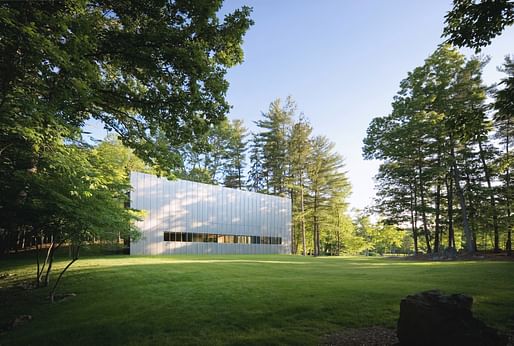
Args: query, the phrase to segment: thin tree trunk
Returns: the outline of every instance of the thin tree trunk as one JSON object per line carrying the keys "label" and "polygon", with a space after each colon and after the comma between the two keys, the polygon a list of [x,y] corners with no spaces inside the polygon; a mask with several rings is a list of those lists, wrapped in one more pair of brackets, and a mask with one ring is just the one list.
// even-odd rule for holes
{"label": "thin tree trunk", "polygon": [[[472,196],[472,187],[477,185],[474,180],[470,176],[468,172],[466,174],[466,183],[470,191],[468,201],[469,208],[468,209],[468,219],[470,227],[472,231],[473,243],[473,248],[476,253],[478,250],[477,241],[478,237],[477,233],[478,225],[478,212],[477,208],[474,203]],[[486,240],[484,240],[484,244],[487,246]]]}
{"label": "thin tree trunk", "polygon": [[479,154],[482,164],[485,175],[487,185],[489,193],[490,202],[493,221],[494,243],[494,252],[496,253],[500,252],[499,239],[498,215],[497,212],[494,191],[492,187],[489,169],[486,162],[481,140],[479,137],[478,141],[479,147]]}
{"label": "thin tree trunk", "polygon": [[241,165],[238,165],[238,189],[241,190],[242,190],[242,172]]}
{"label": "thin tree trunk", "polygon": [[411,198],[410,202],[411,220],[411,225],[413,238],[414,246],[414,254],[417,255],[418,253],[418,243],[417,224],[417,220],[415,212],[415,206],[416,194],[415,189],[411,189]]}
{"label": "thin tree trunk", "polygon": [[301,226],[302,242],[302,256],[306,256],[306,235],[305,224],[304,203],[304,191],[303,180],[301,177],[300,182],[300,186],[301,190],[300,195],[301,215],[300,222]]}
{"label": "thin tree trunk", "polygon": [[316,218],[317,217],[313,216],[312,237],[312,251],[311,255],[316,256],[316,239],[315,222]]}
{"label": "thin tree trunk", "polygon": [[[512,255],[512,237],[511,232],[512,234],[511,214],[510,195],[511,191],[510,182],[510,169],[507,165],[506,172],[506,196],[507,218],[507,235],[506,250],[509,256]],[[509,157],[509,135],[507,131],[506,140],[506,152],[507,162],[510,162]],[[510,122],[507,123],[510,125]]]}
{"label": "thin tree trunk", "polygon": [[440,234],[441,230],[440,223],[440,215],[441,193],[441,185],[439,181],[438,182],[436,187],[435,206],[435,228],[434,249],[434,253],[439,253],[440,251]]}
{"label": "thin tree trunk", "polygon": [[315,220],[317,221],[316,228],[316,254],[317,256],[321,256],[321,244],[319,228],[319,220]]}
{"label": "thin tree trunk", "polygon": [[50,299],[52,303],[54,303],[55,293],[58,285],[61,279],[64,274],[73,263],[77,260],[79,255],[80,245],[76,245],[75,248],[73,252],[73,257],[71,261],[68,264],[61,272],[58,277],[50,293]]}
{"label": "thin tree trunk", "polygon": [[[295,254],[296,244],[295,245],[296,236],[295,225],[294,218],[291,224],[291,253],[294,254]],[[294,211],[294,203],[295,199],[294,198],[294,193],[292,188],[290,191],[291,204]]]}
{"label": "thin tree trunk", "polygon": [[49,278],[51,270],[53,263],[53,255],[55,243],[53,242],[52,242],[49,249],[48,248],[47,258],[46,262],[47,266],[46,274],[44,278],[44,287],[47,287],[49,283]]}
{"label": "thin tree trunk", "polygon": [[454,147],[452,145],[451,152],[451,156],[452,160],[454,181],[456,190],[459,200],[460,205],[463,224],[464,233],[466,241],[466,249],[468,253],[474,253],[474,245],[472,232],[471,228],[469,224],[467,207],[465,201],[464,193],[460,184],[459,172],[457,166]]}
{"label": "thin tree trunk", "polygon": [[450,174],[446,178],[447,201],[448,207],[447,211],[448,217],[448,247],[455,248],[455,243],[453,219],[453,177],[452,179],[453,173],[453,168],[450,168]]}
{"label": "thin tree trunk", "polygon": [[[422,215],[423,229],[425,239],[427,247],[427,252],[430,253],[432,252],[429,232],[428,230],[426,213],[423,183],[422,176],[422,168],[420,162],[418,162],[418,166],[419,186],[420,190],[421,208]],[[418,152],[419,154],[419,149]]]}
{"label": "thin tree trunk", "polygon": [[340,214],[338,209],[337,214],[337,234],[336,232],[337,238],[337,256],[341,255],[340,254],[341,247],[340,240]]}
{"label": "thin tree trunk", "polygon": [[55,253],[60,247],[63,243],[65,241],[61,241],[55,246],[55,242],[52,242],[48,258],[48,266],[44,280],[44,287],[47,287],[49,284],[49,280],[54,258]]}
{"label": "thin tree trunk", "polygon": [[313,236],[314,244],[314,256],[319,256],[319,241],[318,236],[319,238],[318,229],[318,220],[317,216],[318,198],[318,192],[316,191],[314,195],[314,207],[313,211],[314,217],[313,216],[314,223],[313,232],[314,238]]}
{"label": "thin tree trunk", "polygon": [[316,218],[316,256],[320,256],[321,255],[321,251],[320,250],[321,246],[319,236],[320,236],[319,231],[319,220],[317,216]]}
{"label": "thin tree trunk", "polygon": [[36,237],[36,260],[37,264],[36,283],[36,287],[39,287],[40,281],[40,248],[37,239],[37,234]]}
{"label": "thin tree trunk", "polygon": [[[54,245],[53,242],[53,235],[51,238],[51,244],[47,251],[45,259],[39,271],[38,270],[37,281],[37,287],[40,287],[42,279],[42,278],[45,268],[49,261],[50,255]],[[41,238],[41,248],[43,247],[44,241],[42,237]]]}

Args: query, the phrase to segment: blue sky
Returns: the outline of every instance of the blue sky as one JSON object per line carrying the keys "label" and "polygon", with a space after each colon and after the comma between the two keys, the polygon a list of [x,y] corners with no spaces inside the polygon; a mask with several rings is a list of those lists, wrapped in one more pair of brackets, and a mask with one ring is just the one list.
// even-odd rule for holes
{"label": "blue sky", "polygon": [[[335,142],[337,150],[346,158],[346,169],[354,190],[349,202],[352,207],[363,208],[371,203],[374,192],[373,176],[377,173],[378,162],[363,161],[361,154],[362,141],[365,136],[367,127],[373,117],[386,115],[390,112],[392,98],[397,92],[400,81],[413,69],[424,61],[442,41],[441,36],[444,24],[444,16],[451,7],[451,1],[433,0],[317,0],[225,0],[223,12],[228,12],[245,5],[253,7],[252,17],[255,22],[246,35],[244,45],[245,59],[244,63],[231,69],[227,76],[230,86],[227,96],[229,102],[233,107],[229,115],[231,119],[243,119],[250,130],[255,130],[254,122],[267,110],[270,102],[277,98],[285,99],[289,94],[296,100],[299,110],[307,116],[314,128],[314,133],[325,135]],[[501,64],[505,55],[514,52],[514,28],[510,27],[482,52],[492,58],[484,72],[485,83],[497,82],[502,75],[495,70]],[[98,137],[100,124],[90,124],[89,129]],[[470,50],[462,50],[466,55],[471,55]]]}
{"label": "blue sky", "polygon": [[[305,114],[313,125],[315,134],[325,135],[335,142],[337,149],[346,159],[346,167],[353,189],[350,201],[352,207],[363,208],[371,203],[374,192],[373,176],[377,173],[378,162],[363,161],[361,154],[362,141],[366,134],[367,126],[373,117],[386,115],[390,112],[392,99],[398,90],[400,81],[413,69],[424,61],[442,41],[441,36],[444,25],[444,15],[451,9],[452,1],[425,0],[367,0],[363,1],[335,0],[276,0],[234,1],[227,0],[223,8],[228,11],[246,5],[253,7],[252,17],[256,23],[246,35],[244,44],[245,62],[231,70],[228,75],[230,86],[227,98],[233,106],[229,118],[242,118],[250,129],[255,129],[253,124],[268,107],[270,102],[277,97],[284,99],[290,94],[296,101],[299,109]],[[484,72],[484,79],[490,84],[502,77],[496,70],[506,54],[514,53],[514,30],[510,27],[487,48],[483,52],[493,58]],[[462,52],[471,55],[469,49]]]}

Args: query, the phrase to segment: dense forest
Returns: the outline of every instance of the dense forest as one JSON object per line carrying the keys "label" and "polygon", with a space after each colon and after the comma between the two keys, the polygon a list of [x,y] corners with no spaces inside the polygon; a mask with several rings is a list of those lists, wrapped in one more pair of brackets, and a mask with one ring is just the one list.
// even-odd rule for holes
{"label": "dense forest", "polygon": [[388,222],[408,226],[412,233],[415,251],[438,252],[446,248],[460,249],[463,245],[468,252],[491,249],[498,253],[501,248],[511,252],[512,214],[513,189],[511,178],[513,168],[512,151],[514,131],[514,120],[512,110],[512,81],[514,77],[514,64],[508,56],[501,69],[506,75],[495,87],[488,87],[483,84],[481,76],[482,70],[487,61],[476,58],[467,59],[455,49],[447,45],[442,45],[426,60],[425,64],[413,70],[400,84],[400,90],[394,99],[391,115],[374,118],[369,127],[363,148],[365,158],[382,160],[378,175],[376,210],[386,217]]}
{"label": "dense forest", "polygon": [[[0,2],[0,178],[2,182],[0,193],[0,254],[4,254],[25,248],[36,248],[37,285],[47,286],[55,252],[64,244],[70,248],[71,261],[55,282],[51,297],[62,274],[78,257],[81,246],[96,239],[117,239],[121,237],[137,237],[138,232],[133,223],[141,216],[137,211],[125,208],[129,189],[126,170],[134,168],[123,164],[122,160],[133,165],[132,152],[154,170],[166,174],[175,164],[176,157],[163,143],[177,146],[189,143],[224,118],[229,106],[224,97],[229,84],[224,80],[227,69],[243,61],[241,44],[244,34],[252,24],[249,7],[237,9],[221,18],[217,15],[223,1],[202,2],[122,1],[76,1],[24,2]],[[91,146],[81,138],[81,128],[88,119],[95,119],[115,134],[131,151],[114,152],[106,146]],[[44,246],[45,254],[39,251]]]}
{"label": "dense forest", "polygon": [[513,208],[514,188],[511,179],[513,169],[512,144],[514,132],[514,63],[512,57],[506,56],[503,66],[497,67],[505,76],[493,86],[485,86],[482,80],[482,70],[489,59],[477,57],[467,59],[453,46],[473,48],[477,54],[506,28],[514,23],[514,3],[508,0],[482,1],[461,0],[454,1],[452,10],[447,13],[443,35],[447,39],[423,64],[412,71],[400,84],[400,89],[393,101],[391,114],[373,119],[364,140],[363,154],[365,159],[378,159],[382,161],[376,178],[378,192],[374,209],[383,215],[386,223],[401,225],[411,232],[415,252],[452,254],[461,249],[468,253],[491,250],[497,252],[504,250],[510,255],[512,251]]}
{"label": "dense forest", "polygon": [[289,97],[283,103],[279,98],[270,103],[268,111],[263,113],[260,119],[255,122],[257,129],[255,133],[248,132],[241,120],[230,121],[226,120],[213,127],[193,144],[189,144],[175,149],[179,163],[172,174],[177,177],[204,183],[215,184],[262,193],[283,196],[291,198],[293,207],[292,234],[292,253],[307,255],[338,255],[344,253],[356,254],[366,252],[409,251],[409,243],[402,230],[394,231],[394,226],[376,225],[371,222],[369,215],[360,212],[352,219],[348,210],[347,199],[351,191],[350,183],[346,175],[343,157],[335,151],[335,144],[326,137],[312,134],[313,129],[304,115],[298,112],[295,102]]}
{"label": "dense forest", "polygon": [[[58,159],[55,150],[42,161],[66,175],[73,185],[59,184],[65,177],[51,171],[40,186],[30,185],[34,190],[32,198],[36,198],[35,189],[52,189],[59,185],[61,194],[80,197],[71,208],[81,208],[92,220],[74,217],[92,228],[80,237],[84,242],[134,240],[139,236],[132,223],[145,215],[127,208],[127,194],[130,190],[129,175],[132,170],[166,176],[170,179],[182,179],[291,198],[293,207],[292,238],[292,252],[305,255],[329,255],[410,251],[410,243],[405,234],[394,226],[372,224],[369,214],[358,213],[353,220],[350,216],[346,200],[350,193],[350,184],[346,175],[343,157],[335,151],[334,144],[326,137],[312,135],[312,127],[303,115],[298,113],[294,100],[288,98],[284,104],[279,98],[271,103],[267,112],[262,113],[262,119],[256,122],[257,132],[249,133],[241,120],[224,120],[210,127],[193,142],[174,147],[161,135],[157,141],[173,154],[173,167],[163,170],[162,166],[144,162],[135,155],[133,150],[124,145],[118,135],[111,134],[101,141],[86,140],[87,134],[71,143],[61,143]],[[59,247],[61,242],[52,241],[53,233],[46,233],[44,226],[36,234],[33,226],[28,226],[10,234],[11,238],[4,242],[4,251],[18,251],[49,243]],[[105,201],[97,199],[97,193],[102,189],[106,191]],[[40,192],[39,202],[42,206],[44,193]],[[93,192],[87,190],[94,186]],[[85,199],[80,194],[86,194]]]}

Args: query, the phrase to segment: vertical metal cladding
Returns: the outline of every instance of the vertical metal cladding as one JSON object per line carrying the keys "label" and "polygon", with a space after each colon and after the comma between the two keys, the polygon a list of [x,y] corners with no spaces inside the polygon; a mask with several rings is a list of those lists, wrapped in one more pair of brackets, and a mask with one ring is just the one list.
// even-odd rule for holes
{"label": "vertical metal cladding", "polygon": [[131,172],[132,191],[130,195],[132,208],[146,211],[144,219],[136,224],[142,232],[142,238],[131,243],[130,254],[135,255],[190,254],[289,254],[291,246],[291,199],[181,180],[171,181],[148,174]]}

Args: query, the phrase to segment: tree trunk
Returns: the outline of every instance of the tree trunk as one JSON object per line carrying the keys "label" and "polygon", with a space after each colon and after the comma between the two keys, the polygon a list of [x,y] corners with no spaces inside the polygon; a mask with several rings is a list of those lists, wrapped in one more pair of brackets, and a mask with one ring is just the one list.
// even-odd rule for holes
{"label": "tree trunk", "polygon": [[[473,245],[474,251],[477,252],[478,250],[477,241],[478,237],[477,233],[478,225],[478,210],[474,203],[472,196],[472,187],[477,185],[475,181],[471,178],[469,173],[467,171],[466,176],[466,183],[470,191],[468,201],[468,220],[471,231],[472,229]],[[484,245],[485,243],[487,249],[487,241],[484,241]]]}
{"label": "tree trunk", "polygon": [[434,253],[439,253],[440,251],[440,234],[441,230],[440,223],[440,214],[441,192],[441,186],[439,180],[436,187],[435,206],[435,227],[434,248]]}
{"label": "tree trunk", "polygon": [[455,242],[453,222],[453,177],[452,179],[453,174],[453,170],[454,169],[450,168],[450,174],[446,178],[445,185],[446,183],[448,210],[447,208],[448,224],[448,247],[455,248]]}
{"label": "tree trunk", "polygon": [[[510,193],[511,193],[510,180],[510,169],[507,164],[505,179],[506,179],[506,197],[507,219],[507,235],[506,250],[509,256],[512,255],[512,240],[511,235],[512,231],[511,216]],[[510,162],[509,153],[509,136],[508,131],[506,137],[506,142],[505,146],[506,148],[506,152],[507,162]],[[510,125],[510,122],[507,123]]]}
{"label": "tree trunk", "polygon": [[336,232],[337,238],[337,250],[336,255],[339,256],[340,254],[341,249],[340,236],[340,214],[338,209],[337,214],[337,226],[336,224],[337,230],[337,234]]}
{"label": "tree trunk", "polygon": [[316,256],[321,256],[321,243],[320,239],[319,224],[319,220],[315,220],[317,221],[316,228]]}
{"label": "tree trunk", "polygon": [[[291,224],[291,253],[294,254],[296,253],[295,248],[296,250],[296,243],[295,245],[296,238],[295,225],[294,218]],[[290,192],[291,204],[294,211],[294,193],[292,188]]]}
{"label": "tree trunk", "polygon": [[340,235],[340,231],[338,227],[337,236],[337,248],[336,255],[339,256],[340,256],[341,248]]}
{"label": "tree trunk", "polygon": [[[37,287],[40,287],[41,285],[42,280],[44,271],[46,266],[49,262],[50,256],[54,245],[53,242],[53,238],[52,236],[49,249],[48,247],[47,252],[45,259],[40,268],[38,263],[38,271],[36,279],[37,285]],[[43,237],[41,237],[41,245],[40,243],[41,249],[44,243]]]}
{"label": "tree trunk", "polygon": [[242,190],[242,169],[241,165],[238,165],[238,169],[237,167],[238,173],[238,189],[241,190]]}
{"label": "tree trunk", "polygon": [[471,228],[469,224],[467,208],[463,191],[460,185],[460,175],[457,166],[454,147],[452,146],[451,150],[451,154],[453,170],[453,175],[456,191],[459,199],[459,203],[461,208],[461,212],[463,224],[464,233],[466,241],[466,251],[469,253],[474,253],[474,245],[472,232]]}
{"label": "tree trunk", "polygon": [[318,203],[318,191],[315,191],[314,195],[313,212],[313,242],[314,240],[313,246],[314,256],[318,256],[319,254],[319,241],[318,236],[319,238],[318,229],[318,219],[317,215]]}
{"label": "tree trunk", "polygon": [[73,255],[72,259],[68,264],[61,272],[58,277],[50,293],[50,299],[52,303],[54,303],[55,297],[55,293],[58,285],[61,279],[64,274],[73,263],[78,259],[79,255],[80,245],[75,245],[74,248]]}
{"label": "tree trunk", "polygon": [[36,282],[36,287],[39,287],[40,281],[40,248],[37,239],[37,235],[35,235],[36,239],[36,261],[37,265]]}
{"label": "tree trunk", "polygon": [[498,218],[495,199],[494,191],[491,184],[491,180],[490,176],[489,169],[486,162],[481,140],[479,137],[478,141],[479,147],[479,154],[482,164],[485,175],[487,185],[489,193],[490,202],[493,222],[494,242],[494,252],[496,253],[500,252],[499,241],[499,235]]}
{"label": "tree trunk", "polygon": [[321,252],[320,250],[320,246],[319,233],[319,220],[317,216],[316,219],[316,256],[320,256]]}
{"label": "tree trunk", "polygon": [[417,223],[417,219],[415,211],[416,198],[416,194],[415,189],[411,188],[411,198],[410,202],[411,220],[411,225],[413,238],[414,246],[414,254],[417,255],[419,250],[418,249],[418,244]]}
{"label": "tree trunk", "polygon": [[55,253],[60,247],[63,243],[65,241],[60,241],[56,246],[54,242],[52,242],[47,257],[47,263],[48,267],[44,278],[44,287],[47,287],[49,284],[50,275],[53,264],[54,257]]}
{"label": "tree trunk", "polygon": [[423,225],[423,230],[426,243],[427,247],[427,252],[430,253],[432,252],[429,232],[428,230],[426,213],[423,183],[422,174],[422,169],[421,164],[422,163],[418,162],[418,168],[419,184],[421,204],[422,219]]}
{"label": "tree trunk", "polygon": [[306,256],[306,232],[305,228],[304,201],[304,191],[303,180],[301,177],[300,182],[300,186],[301,190],[300,195],[300,199],[301,215],[300,222],[302,238],[302,256]]}
{"label": "tree trunk", "polygon": [[316,256],[318,255],[317,250],[317,232],[316,228],[317,224],[317,218],[315,215],[313,218],[313,255]]}

